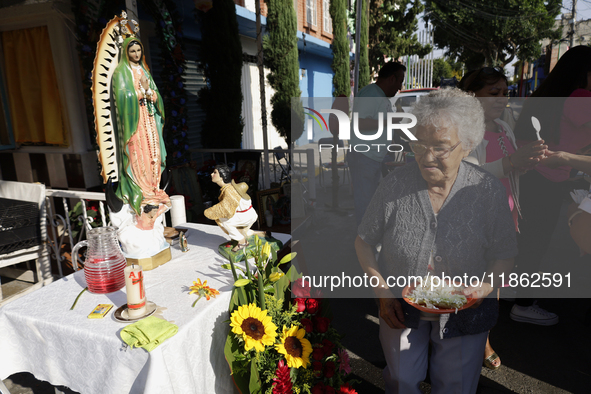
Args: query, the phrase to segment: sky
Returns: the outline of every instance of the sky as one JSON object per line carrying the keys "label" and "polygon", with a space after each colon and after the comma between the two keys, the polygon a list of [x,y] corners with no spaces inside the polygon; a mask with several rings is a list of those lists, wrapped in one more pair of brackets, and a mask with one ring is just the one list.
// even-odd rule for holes
{"label": "sky", "polygon": [[[577,0],[577,13],[576,17],[577,21],[591,19],[591,0]],[[570,13],[572,8],[573,0],[563,0],[561,13]],[[440,58],[444,56],[444,50],[435,49],[434,54],[434,58]],[[513,68],[510,64],[505,67],[509,77],[513,76]],[[421,19],[419,23],[419,31],[420,31],[425,29],[425,22]],[[421,14],[420,18],[423,18]],[[516,61],[515,59],[513,63]]]}

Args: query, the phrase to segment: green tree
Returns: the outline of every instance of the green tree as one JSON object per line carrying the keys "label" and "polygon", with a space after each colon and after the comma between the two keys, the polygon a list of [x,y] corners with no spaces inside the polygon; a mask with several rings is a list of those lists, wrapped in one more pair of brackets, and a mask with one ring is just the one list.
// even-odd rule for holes
{"label": "green tree", "polygon": [[454,59],[447,57],[443,59],[450,65],[452,72],[452,77],[455,77],[454,76],[459,80],[461,79],[463,74],[466,69],[466,67],[464,63],[455,59]]}
{"label": "green tree", "polygon": [[349,43],[347,37],[347,24],[346,5],[345,0],[331,0],[329,9],[332,20],[333,32],[333,38],[332,49],[333,55],[332,68],[335,74],[333,78],[333,85],[334,87],[333,96],[337,97],[341,95],[349,96],[351,91],[350,82]]}
{"label": "green tree", "polygon": [[396,58],[408,55],[417,55],[421,57],[427,55],[433,49],[428,45],[424,46],[420,44],[415,33],[418,28],[418,14],[422,12],[424,8],[420,0],[369,0],[370,13],[369,18],[369,64],[373,73],[378,72],[380,67],[384,64],[387,58]]}
{"label": "green tree", "polygon": [[368,20],[369,19],[368,10],[369,0],[362,0],[362,12],[360,32],[360,42],[359,65],[359,72],[358,89],[361,89],[371,83],[371,79],[368,55],[368,46],[369,42],[368,35],[369,31]]}
{"label": "green tree", "polygon": [[[429,45],[424,46],[420,44],[415,33],[418,28],[417,16],[424,8],[420,0],[368,0],[369,12],[369,22],[367,47],[368,51],[368,62],[371,73],[377,73],[386,60],[390,58],[396,59],[402,56],[411,55],[426,56],[432,49]],[[356,15],[353,11],[352,15],[353,21]],[[365,41],[360,40],[362,48]]]}
{"label": "green tree", "polygon": [[434,59],[433,64],[433,86],[438,87],[440,84],[441,78],[452,78],[453,74],[453,70],[450,64],[444,59],[438,58],[439,59]]}
{"label": "green tree", "polygon": [[554,19],[560,12],[562,0],[470,0],[426,0],[425,19],[434,25],[435,43],[439,48],[447,48],[446,55],[462,60],[471,69],[483,64],[491,66],[504,66],[512,61],[515,56],[525,59],[533,59],[539,57],[541,46],[540,41],[544,38],[558,38],[559,33],[554,28]]}
{"label": "green tree", "polygon": [[267,78],[275,93],[271,99],[272,108],[271,115],[272,123],[280,134],[289,143],[300,137],[303,131],[303,121],[293,123],[299,126],[292,128],[292,116],[296,116],[303,120],[303,108],[300,112],[299,106],[292,110],[292,98],[299,98],[301,94],[299,87],[299,65],[297,45],[297,20],[292,0],[266,0],[267,8],[267,27],[268,33],[263,42],[265,61],[271,71]]}
{"label": "green tree", "polygon": [[203,58],[202,65],[208,85],[199,91],[199,101],[205,113],[202,136],[202,143],[205,148],[240,148],[243,127],[242,114],[242,97],[241,83],[242,61],[242,49],[238,33],[238,24],[236,18],[235,5],[232,0],[218,0],[212,9],[205,13],[198,11],[202,35],[202,47],[201,51]]}

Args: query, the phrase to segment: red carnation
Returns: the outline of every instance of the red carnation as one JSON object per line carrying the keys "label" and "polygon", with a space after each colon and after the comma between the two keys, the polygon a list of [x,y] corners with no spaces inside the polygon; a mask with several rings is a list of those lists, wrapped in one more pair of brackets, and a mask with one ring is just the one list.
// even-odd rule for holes
{"label": "red carnation", "polygon": [[329,340],[328,339],[323,339],[322,341],[323,349],[325,356],[329,357],[332,353],[335,345]]}
{"label": "red carnation", "polygon": [[322,348],[318,347],[316,348],[314,348],[313,351],[312,355],[313,359],[319,361],[323,359],[324,357],[324,352]]}
{"label": "red carnation", "polygon": [[292,394],[292,383],[290,377],[290,368],[286,365],[283,359],[278,362],[278,367],[275,374],[276,376],[273,380],[273,394]]}
{"label": "red carnation", "polygon": [[313,361],[312,364],[312,369],[314,372],[314,376],[319,377],[323,376],[322,375],[323,367],[322,362],[318,361]]}
{"label": "red carnation", "polygon": [[330,322],[329,318],[323,317],[314,317],[313,320],[314,326],[316,331],[320,333],[325,333],[328,329]]}
{"label": "red carnation", "polygon": [[297,298],[294,300],[294,304],[297,304],[297,312],[300,313],[305,311],[306,307],[306,299],[302,298]]}
{"label": "red carnation", "polygon": [[328,394],[336,394],[336,392],[334,388],[330,386],[325,386],[325,393]]}
{"label": "red carnation", "polygon": [[301,321],[302,326],[305,328],[306,332],[311,333],[313,330],[313,324],[311,320],[307,318],[302,318]]}
{"label": "red carnation", "polygon": [[307,281],[308,282],[302,281],[302,278],[298,279],[292,283],[292,293],[297,297],[299,297],[306,298],[310,296],[310,283],[311,282]]}
{"label": "red carnation", "polygon": [[324,394],[325,392],[325,387],[323,383],[322,382],[319,382],[312,388],[311,393],[314,394]]}
{"label": "red carnation", "polygon": [[317,313],[319,311],[320,307],[320,302],[318,299],[310,298],[306,300],[306,311],[311,314],[313,315]]}
{"label": "red carnation", "polygon": [[347,383],[340,387],[338,394],[359,394]]}
{"label": "red carnation", "polygon": [[334,376],[336,367],[335,363],[331,361],[327,361],[329,362],[326,362],[324,370],[324,375],[326,378],[330,378]]}

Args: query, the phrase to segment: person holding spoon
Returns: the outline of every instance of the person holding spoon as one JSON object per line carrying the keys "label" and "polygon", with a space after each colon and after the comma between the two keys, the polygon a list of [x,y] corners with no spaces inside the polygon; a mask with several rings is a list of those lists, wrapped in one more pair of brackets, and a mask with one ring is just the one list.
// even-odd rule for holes
{"label": "person holding spoon", "polygon": [[[514,133],[508,123],[504,122],[501,117],[508,104],[508,81],[501,67],[485,67],[467,73],[460,82],[458,87],[463,90],[474,94],[480,101],[484,110],[485,122],[485,132],[483,140],[470,154],[465,160],[476,164],[498,177],[505,187],[516,231],[518,231],[518,221],[520,213],[519,200],[519,175],[537,164],[543,157],[544,151],[547,147],[542,140],[531,142],[517,149]],[[497,370],[501,364],[500,358],[491,345],[488,337],[484,357],[484,364],[488,369]]]}
{"label": "person holding spoon", "polygon": [[546,147],[543,140],[538,140],[525,144],[518,149],[513,131],[507,123],[500,119],[508,103],[508,81],[501,67],[485,67],[466,74],[460,82],[458,87],[463,90],[474,94],[480,101],[484,109],[485,121],[485,133],[483,141],[470,153],[466,160],[479,165],[500,179],[506,190],[516,229],[518,232],[519,202],[519,175],[532,168],[543,159]]}
{"label": "person holding spoon", "polygon": [[[547,142],[548,148],[546,154],[549,158],[541,162],[535,169],[522,176],[520,180],[520,203],[523,219],[520,223],[520,233],[518,237],[519,253],[516,259],[516,274],[532,275],[539,272],[541,262],[548,249],[550,241],[558,220],[563,201],[572,186],[568,181],[572,169],[566,159],[561,166],[547,165],[560,160],[553,152],[560,152],[574,153],[591,143],[591,62],[591,47],[577,46],[567,51],[541,85],[525,102],[515,129],[517,139],[525,144],[538,138],[536,132]],[[516,294],[516,303],[511,310],[511,318],[516,321],[542,325],[553,325],[559,322],[558,316],[541,308],[537,305],[535,289],[528,287],[519,287]]]}

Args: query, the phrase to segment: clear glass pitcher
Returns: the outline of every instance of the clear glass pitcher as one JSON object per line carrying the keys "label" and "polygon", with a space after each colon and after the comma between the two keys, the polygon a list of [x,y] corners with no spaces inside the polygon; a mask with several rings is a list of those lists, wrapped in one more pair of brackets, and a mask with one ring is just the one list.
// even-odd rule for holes
{"label": "clear glass pitcher", "polygon": [[116,291],[122,288],[125,284],[125,279],[124,270],[127,264],[116,236],[116,227],[108,227],[100,227],[94,228],[88,231],[87,236],[88,240],[82,241],[76,244],[72,251],[73,261],[74,267],[77,267],[77,256],[79,248],[86,246],[88,247],[84,264],[84,273],[89,292],[102,294]]}

